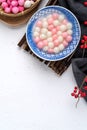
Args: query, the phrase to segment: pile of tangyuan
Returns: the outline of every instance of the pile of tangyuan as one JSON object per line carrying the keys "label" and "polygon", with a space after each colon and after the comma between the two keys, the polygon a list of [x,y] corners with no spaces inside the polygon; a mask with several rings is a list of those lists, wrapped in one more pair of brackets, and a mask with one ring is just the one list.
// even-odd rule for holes
{"label": "pile of tangyuan", "polygon": [[5,13],[11,13],[16,14],[23,11],[28,8],[32,6],[30,5],[33,5],[35,1],[33,0],[0,0],[0,5],[2,9],[3,9]]}

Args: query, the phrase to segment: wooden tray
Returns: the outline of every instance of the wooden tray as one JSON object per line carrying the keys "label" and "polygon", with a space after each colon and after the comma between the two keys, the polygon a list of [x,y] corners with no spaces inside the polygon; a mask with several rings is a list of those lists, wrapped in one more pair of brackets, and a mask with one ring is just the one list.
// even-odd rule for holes
{"label": "wooden tray", "polygon": [[[63,60],[57,61],[49,61],[43,60],[38,57],[35,55],[34,54],[30,49],[28,45],[27,46],[26,35],[25,33],[24,35],[18,44],[18,46],[29,52],[30,54],[36,58],[41,62],[42,62],[52,69],[53,70],[55,70],[53,71],[60,75],[62,75],[63,71],[64,73],[65,71],[69,66],[71,64],[71,60],[74,54],[75,53],[72,54],[68,57]],[[57,4],[58,6],[58,0],[54,0],[53,2],[53,0],[49,0],[46,6],[51,5],[56,5]]]}
{"label": "wooden tray", "polygon": [[31,16],[35,11],[35,9],[36,11],[39,4],[42,0],[36,0],[36,2],[29,8],[24,11],[17,14],[11,14],[11,13],[9,14],[5,13],[2,9],[0,6],[0,20],[12,26],[16,26],[26,23]]}

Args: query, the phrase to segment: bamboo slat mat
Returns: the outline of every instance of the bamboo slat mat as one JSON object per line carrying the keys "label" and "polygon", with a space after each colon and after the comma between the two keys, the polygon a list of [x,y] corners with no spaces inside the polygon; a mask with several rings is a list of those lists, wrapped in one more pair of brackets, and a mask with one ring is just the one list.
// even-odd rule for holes
{"label": "bamboo slat mat", "polygon": [[[71,64],[71,60],[74,53],[68,57],[62,60],[58,61],[49,61],[43,60],[36,56],[30,49],[27,43],[26,38],[26,34],[24,34],[24,35],[18,44],[18,46],[29,52],[32,56],[36,58],[41,62],[42,62],[52,69],[53,71],[54,69],[54,73],[55,71],[58,75],[62,75],[69,66]],[[56,5],[57,4],[58,6],[58,0],[54,0],[53,2],[53,0],[49,0],[46,6],[51,5]]]}

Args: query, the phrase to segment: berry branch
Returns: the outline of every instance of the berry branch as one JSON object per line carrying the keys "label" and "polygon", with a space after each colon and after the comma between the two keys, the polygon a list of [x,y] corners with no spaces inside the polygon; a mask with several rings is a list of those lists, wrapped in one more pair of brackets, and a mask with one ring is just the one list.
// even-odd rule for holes
{"label": "berry branch", "polygon": [[87,35],[83,35],[81,42],[83,44],[79,47],[82,49],[86,49],[87,47]]}
{"label": "berry branch", "polygon": [[87,75],[83,80],[81,85],[78,89],[77,85],[75,88],[74,86],[74,90],[72,94],[71,92],[71,96],[72,96],[77,99],[78,99],[76,103],[76,109],[79,102],[80,98],[83,98],[87,96],[86,94],[87,88],[87,86],[84,86],[84,83],[87,83]]}

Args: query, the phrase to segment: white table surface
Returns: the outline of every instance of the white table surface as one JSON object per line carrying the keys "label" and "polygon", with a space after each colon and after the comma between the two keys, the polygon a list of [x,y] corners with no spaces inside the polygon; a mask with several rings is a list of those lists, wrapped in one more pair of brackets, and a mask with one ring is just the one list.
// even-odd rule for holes
{"label": "white table surface", "polygon": [[26,52],[18,47],[17,44],[20,40],[25,32],[26,28],[26,25],[20,26],[22,27],[13,28],[6,25],[0,22],[0,130],[87,130],[87,104],[82,98],[80,101],[76,110],[75,106],[76,100],[70,95],[73,90],[73,89],[76,84],[72,71],[72,67],[70,66],[66,72],[60,77],[56,74],[49,68],[45,65],[34,58],[27,52]]}

